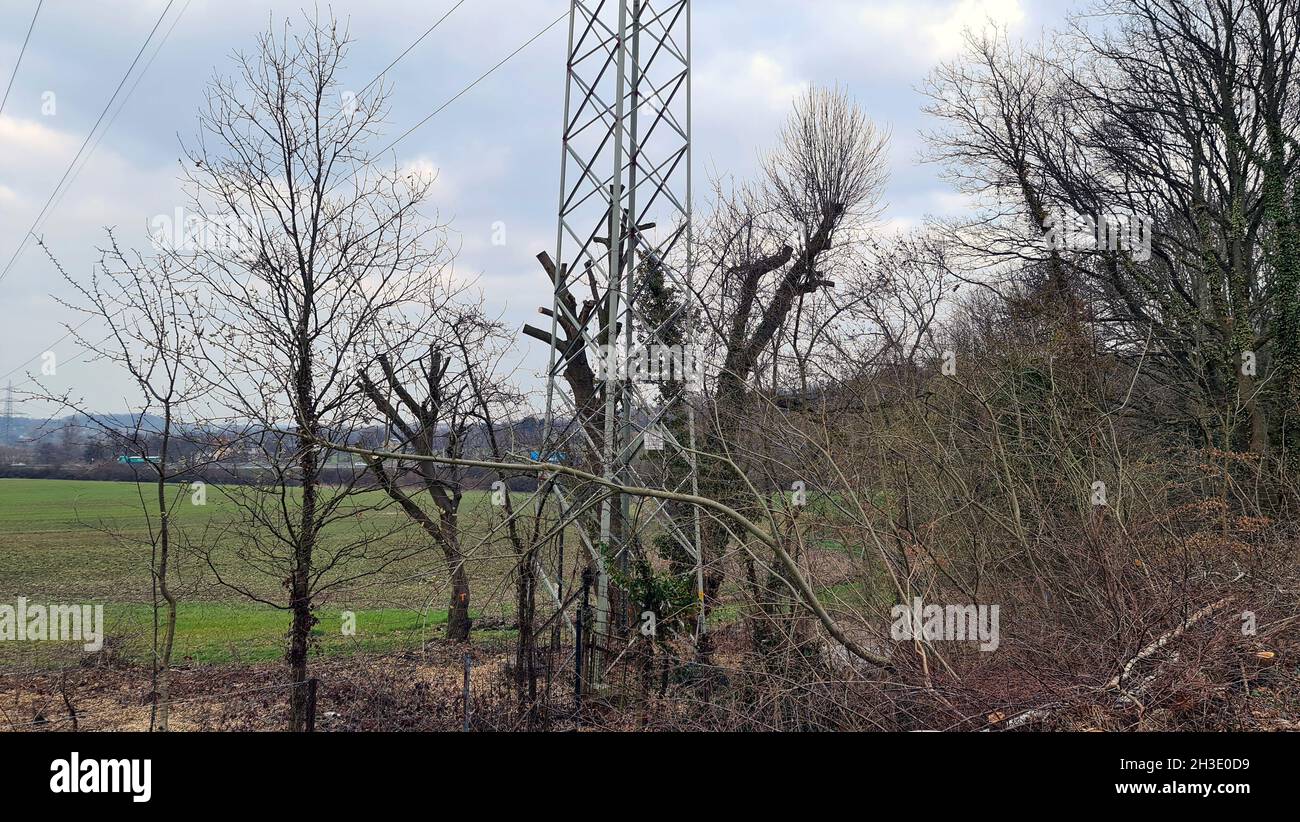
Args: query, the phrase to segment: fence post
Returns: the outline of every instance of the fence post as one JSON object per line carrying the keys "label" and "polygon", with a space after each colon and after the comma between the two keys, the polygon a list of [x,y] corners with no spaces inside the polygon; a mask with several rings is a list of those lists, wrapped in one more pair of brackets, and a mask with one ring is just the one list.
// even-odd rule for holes
{"label": "fence post", "polygon": [[315,728],[318,680],[314,677],[307,680],[307,705],[306,732],[314,732]]}
{"label": "fence post", "polygon": [[464,655],[463,705],[463,732],[468,732],[470,729],[470,689],[471,655],[467,651]]}
{"label": "fence post", "polygon": [[576,638],[575,651],[575,676],[574,681],[575,703],[575,713],[580,713],[582,702],[584,654],[586,619],[589,606],[589,593],[592,576],[589,568],[582,571],[582,598],[580,607],[578,611],[575,629]]}

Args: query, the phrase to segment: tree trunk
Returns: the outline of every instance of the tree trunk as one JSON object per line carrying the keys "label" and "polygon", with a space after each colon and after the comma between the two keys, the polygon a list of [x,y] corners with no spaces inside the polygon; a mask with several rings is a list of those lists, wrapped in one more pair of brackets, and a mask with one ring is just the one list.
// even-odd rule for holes
{"label": "tree trunk", "polygon": [[[307,728],[308,697],[308,656],[311,631],[317,621],[314,615],[310,581],[317,524],[316,509],[319,486],[319,455],[313,443],[318,435],[314,419],[307,419],[307,432],[310,439],[300,444],[301,452],[299,463],[302,475],[302,503],[298,538],[295,546],[294,567],[289,583],[292,618],[288,655],[292,684],[290,702],[290,731],[303,732]],[[303,358],[307,365],[299,374],[298,407],[305,410],[311,408],[312,382],[310,370],[310,351],[304,351]]]}
{"label": "tree trunk", "polygon": [[299,732],[306,730],[308,701],[307,685],[308,677],[308,656],[310,633],[316,621],[312,611],[310,597],[306,589],[306,574],[295,573],[292,585],[292,612],[293,618],[291,627],[288,658],[292,682],[290,706],[290,731]]}
{"label": "tree trunk", "polygon": [[167,580],[169,556],[169,515],[164,510],[161,517],[160,552],[158,568],[158,577],[159,591],[166,602],[166,620],[157,673],[157,681],[158,727],[161,732],[169,731],[170,668],[175,636],[177,616],[177,600],[170,588]]}
{"label": "tree trunk", "polygon": [[471,624],[470,613],[470,585],[463,554],[459,549],[457,517],[454,508],[450,510],[444,509],[440,514],[438,528],[438,540],[441,544],[448,567],[452,588],[449,603],[446,636],[448,640],[459,642],[469,642]]}
{"label": "tree trunk", "polygon": [[165,405],[164,421],[157,481],[157,499],[159,514],[159,556],[156,570],[158,590],[166,602],[166,622],[161,649],[155,649],[155,697],[157,709],[158,729],[162,732],[169,731],[170,667],[175,635],[177,614],[177,600],[168,583],[168,575],[170,548],[170,519],[167,498],[166,474],[170,450],[170,439],[172,420],[171,403]]}
{"label": "tree trunk", "polygon": [[536,574],[534,553],[530,550],[526,552],[518,565],[517,602],[518,624],[518,635],[515,664],[518,707],[521,713],[527,712],[530,727],[535,720],[536,702],[536,673],[534,669],[533,639],[535,615],[535,594]]}
{"label": "tree trunk", "polygon": [[470,600],[469,581],[462,559],[458,556],[453,564],[452,577],[452,586],[447,627],[447,638],[452,641],[467,642],[470,637],[471,620],[469,612]]}

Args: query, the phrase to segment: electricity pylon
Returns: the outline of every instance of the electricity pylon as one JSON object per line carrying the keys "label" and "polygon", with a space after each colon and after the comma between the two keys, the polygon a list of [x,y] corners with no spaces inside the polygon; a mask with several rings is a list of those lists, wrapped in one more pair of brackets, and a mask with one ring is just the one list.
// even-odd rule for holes
{"label": "electricity pylon", "polygon": [[[647,485],[697,493],[693,390],[701,378],[692,329],[691,138],[690,1],[684,0],[573,0],[571,6],[555,258],[541,257],[554,286],[550,333],[530,328],[527,333],[550,343],[546,413],[546,459],[579,464],[619,485]],[[610,637],[612,614],[616,630],[627,630],[631,604],[623,600],[611,614],[610,562],[625,572],[644,532],[673,542],[695,562],[696,587],[701,589],[698,512],[642,501],[569,482],[557,475],[552,489],[564,522],[572,517],[594,573],[593,680],[600,681],[599,644]]]}
{"label": "electricity pylon", "polygon": [[6,388],[3,410],[3,426],[0,432],[0,442],[8,444],[13,442],[13,386],[12,381],[8,381]]}

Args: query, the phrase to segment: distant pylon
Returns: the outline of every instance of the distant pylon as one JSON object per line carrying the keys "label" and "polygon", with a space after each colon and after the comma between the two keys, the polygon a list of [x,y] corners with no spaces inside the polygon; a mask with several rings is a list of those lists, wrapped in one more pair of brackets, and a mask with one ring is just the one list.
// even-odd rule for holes
{"label": "distant pylon", "polygon": [[13,442],[13,385],[11,380],[7,384],[4,405],[3,431],[0,440],[7,444]]}
{"label": "distant pylon", "polygon": [[[697,492],[693,391],[701,364],[694,358],[692,264],[690,0],[572,0],[570,18],[560,187],[555,258],[543,260],[554,286],[549,332],[529,327],[529,335],[549,342],[544,459],[577,465],[619,484]],[[653,521],[653,537],[673,541],[696,562],[696,586],[701,585],[698,512],[656,503],[633,507],[629,495],[600,497],[597,516],[578,516],[575,529],[595,575],[594,640],[598,646],[614,629],[626,632],[633,602],[611,613],[610,562],[626,574],[632,552],[647,550],[642,538]],[[593,507],[600,490],[566,481],[558,474],[551,496],[566,521],[575,510]],[[666,367],[672,376],[640,370],[636,364]],[[600,680],[598,647],[590,656],[594,679]]]}

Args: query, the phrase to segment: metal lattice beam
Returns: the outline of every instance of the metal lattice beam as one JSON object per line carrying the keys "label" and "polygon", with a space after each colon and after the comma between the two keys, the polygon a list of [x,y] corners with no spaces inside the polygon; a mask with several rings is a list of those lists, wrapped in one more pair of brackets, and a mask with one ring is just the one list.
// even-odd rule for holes
{"label": "metal lattice beam", "polygon": [[[675,487],[698,491],[694,456],[695,420],[689,391],[659,389],[617,367],[635,350],[674,347],[689,357],[693,351],[691,267],[690,0],[571,0],[551,330],[551,355],[547,375],[546,452],[556,458],[583,463],[614,482],[639,484],[656,483],[646,445],[689,468],[672,482]],[[629,552],[645,523],[632,515],[631,500],[626,495],[604,497],[596,515],[576,519],[584,543],[592,550],[596,593],[596,634],[609,633],[609,558],[626,568]],[[650,519],[699,562],[699,522],[669,513],[664,506],[652,506]],[[667,318],[647,316],[639,279],[652,268],[668,292],[684,300]],[[578,362],[603,364],[589,395],[580,403],[565,373]],[[582,505],[582,488],[556,490],[566,509]],[[676,330],[671,343],[663,335],[670,326]],[[556,336],[563,327],[569,340]]]}

